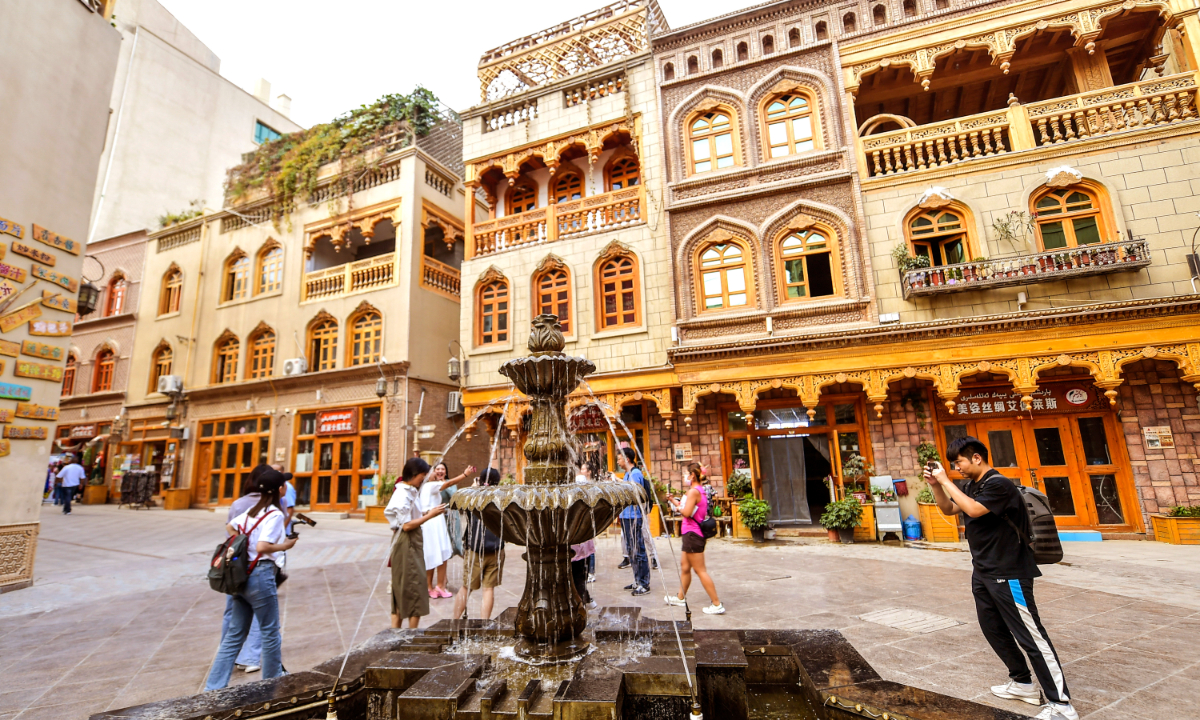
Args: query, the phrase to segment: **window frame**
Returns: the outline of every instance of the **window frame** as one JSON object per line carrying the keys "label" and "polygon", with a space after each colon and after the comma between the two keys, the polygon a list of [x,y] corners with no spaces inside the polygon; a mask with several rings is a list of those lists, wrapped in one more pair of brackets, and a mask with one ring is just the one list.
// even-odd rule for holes
{"label": "window frame", "polygon": [[[1089,245],[1104,244],[1109,236],[1115,234],[1116,225],[1108,195],[1100,185],[1090,181],[1085,180],[1060,188],[1043,186],[1030,196],[1029,210],[1034,222],[1037,247],[1037,252],[1060,252]],[[1089,217],[1095,217],[1099,239],[1098,243],[1079,244],[1073,221]],[[1067,244],[1060,248],[1045,248],[1042,226],[1056,222],[1061,222]],[[1038,212],[1037,202],[1051,195],[1060,195],[1062,212],[1044,216]],[[1079,192],[1088,196],[1093,207],[1082,210],[1070,210],[1066,201],[1072,192]]]}
{"label": "window frame", "polygon": [[110,317],[124,313],[124,307],[128,292],[129,284],[127,280],[123,274],[115,274],[109,281],[107,289],[103,317]]}
{"label": "window frame", "polygon": [[[507,278],[495,277],[480,283],[476,290],[475,315],[475,343],[477,347],[505,346],[512,343],[512,298],[511,285]],[[494,309],[485,313],[484,308],[486,293],[494,288],[496,294],[490,299]],[[493,329],[489,332],[493,339],[485,340],[484,322],[487,317],[493,318]],[[507,306],[501,311],[498,306],[503,301]],[[500,319],[503,319],[504,329],[499,329]],[[501,333],[506,337],[500,338]]]}
{"label": "window frame", "polygon": [[[510,216],[532,211],[539,208],[538,185],[531,179],[523,175],[511,186],[507,190],[505,198],[506,216]],[[532,207],[520,210],[514,211],[513,199],[518,189],[529,189],[533,203]]]}
{"label": "window frame", "polygon": [[[282,291],[284,252],[282,245],[273,243],[261,249],[256,257],[254,277],[254,288],[253,297]],[[268,278],[273,273],[275,282],[269,282]]]}
{"label": "window frame", "polygon": [[92,379],[92,393],[112,392],[115,374],[116,352],[109,347],[104,347],[96,354]]}
{"label": "window frame", "polygon": [[238,379],[237,367],[240,360],[240,340],[234,335],[230,333],[223,336],[214,343],[213,367],[211,374],[211,384],[216,385],[235,383]]}
{"label": "window frame", "polygon": [[310,372],[316,372],[337,369],[338,353],[338,346],[340,327],[336,319],[330,316],[324,316],[316,319],[309,324],[306,334],[306,353]]}
{"label": "window frame", "polygon": [[[841,261],[839,247],[839,235],[829,226],[821,223],[802,228],[794,227],[785,228],[777,237],[774,244],[775,264],[777,269],[778,285],[779,304],[794,304],[835,300],[844,296],[842,277],[843,267]],[[810,292],[803,297],[789,298],[787,292],[790,285],[787,281],[786,270],[786,261],[796,257],[805,258],[816,254],[828,254],[831,280],[833,290],[831,294],[813,297]],[[785,258],[783,247],[785,241],[794,235],[800,235],[807,233],[817,233],[826,238],[828,250],[808,250]],[[805,260],[805,287],[807,291],[810,287],[811,272]]]}
{"label": "window frame", "polygon": [[162,286],[160,292],[158,315],[160,317],[180,312],[182,295],[183,279],[182,269],[172,265],[163,276]]}
{"label": "window frame", "polygon": [[[564,168],[560,167],[560,169],[551,180],[548,195],[548,204],[553,205],[570,202],[582,198],[586,196],[586,185],[582,173],[571,164]],[[579,197],[567,197],[563,199],[558,199],[558,193],[559,185],[572,179],[577,180],[579,184],[578,191]]]}
{"label": "window frame", "polygon": [[74,396],[78,365],[78,359],[74,353],[69,353],[65,364],[62,385],[60,393],[60,397],[69,397]]}
{"label": "window frame", "polygon": [[[742,166],[742,160],[737,113],[727,106],[722,105],[694,112],[689,115],[684,126],[685,152],[687,177],[736,168]],[[728,121],[728,129],[716,132],[712,130],[713,122],[709,120],[709,128],[697,136],[693,128],[697,121],[705,116],[723,115]],[[717,154],[716,138],[726,133],[730,134],[731,156],[731,164],[724,167],[717,167],[718,162],[726,155]],[[707,139],[709,157],[699,162],[709,162],[713,166],[704,170],[696,170],[697,162],[694,156],[694,147],[696,140]]]}
{"label": "window frame", "polygon": [[[378,363],[382,357],[383,349],[382,337],[384,325],[381,312],[372,308],[360,310],[347,321],[348,334],[346,367],[353,367]],[[360,338],[360,332],[359,323],[372,317],[376,318],[373,326],[365,327],[363,332],[371,333]],[[364,343],[368,348],[373,341],[376,351],[367,351],[366,355],[358,351],[359,344]]]}
{"label": "window frame", "polygon": [[[974,220],[969,210],[961,203],[954,202],[934,208],[915,207],[904,218],[903,230],[909,251],[914,256],[918,255],[918,245],[928,246],[928,255],[931,266],[936,267],[951,264],[946,261],[944,243],[953,241],[957,237],[962,237],[964,262],[969,262],[979,254],[974,232]],[[938,231],[940,215],[950,212],[959,218],[960,229],[952,230]],[[912,226],[915,221],[922,217],[928,217],[933,223],[934,231],[917,238]],[[941,263],[936,263],[934,255],[935,247]]]}
{"label": "window frame", "polygon": [[[640,160],[636,154],[631,151],[617,151],[611,156],[605,166],[604,173],[605,192],[612,192],[616,190],[622,190],[640,186],[642,178]],[[622,165],[627,168],[630,161],[636,169],[636,175],[626,171],[620,179],[626,183],[620,188],[613,188],[613,177],[618,165]],[[634,177],[636,181],[631,184],[627,182],[630,177]]]}
{"label": "window frame", "polygon": [[[754,271],[754,259],[749,243],[731,235],[725,235],[719,238],[710,238],[698,244],[693,256],[693,266],[695,270],[696,313],[703,314],[754,309],[758,307]],[[722,305],[718,307],[707,307],[707,295],[704,284],[705,271],[702,259],[703,254],[711,248],[725,245],[735,245],[741,250],[741,261],[727,264],[723,263],[715,268],[710,268],[707,272],[720,271]],[[742,268],[745,286],[746,303],[735,306],[729,304],[728,272],[738,267]]]}
{"label": "window frame", "polygon": [[227,303],[241,301],[251,297],[253,264],[249,256],[243,252],[239,252],[230,256],[225,262],[222,283],[221,303]]}
{"label": "window frame", "polygon": [[[170,376],[173,364],[173,350],[169,344],[160,344],[154,351],[152,355],[151,362],[150,382],[149,384],[148,393],[156,393],[159,379],[164,376]],[[164,364],[164,353],[166,356]]]}
{"label": "window frame", "polygon": [[[763,119],[761,128],[763,161],[769,162],[816,152],[823,150],[822,133],[819,109],[812,92],[802,87],[769,95],[760,103],[759,116]],[[778,120],[772,120],[769,116],[769,108],[771,104],[786,97],[799,97],[804,99],[807,104],[807,110],[792,112],[786,108]],[[811,132],[812,149],[796,150],[796,139],[794,135],[793,120],[808,116]],[[773,156],[770,129],[774,123],[783,123],[787,139],[785,144],[789,151],[784,155]]]}
{"label": "window frame", "polygon": [[[640,265],[638,256],[631,252],[621,252],[603,256],[595,265],[596,294],[600,300],[595,305],[597,332],[616,331],[643,326],[642,300],[640,284]],[[622,298],[626,292],[619,285],[620,279],[628,275],[631,282],[630,291],[632,295],[634,320],[625,321],[626,312],[623,308]],[[616,267],[625,260],[629,261],[628,272],[619,272],[611,277],[615,279],[616,284],[612,293],[606,292],[604,288],[607,268]],[[615,317],[615,321],[610,323],[608,319],[611,315],[605,311],[606,299],[610,295],[614,296],[616,311],[610,317]]]}
{"label": "window frame", "polygon": [[[532,279],[532,293],[535,316],[549,313],[557,316],[565,336],[573,336],[572,308],[574,303],[572,274],[567,266],[556,263],[535,273]],[[563,304],[567,305],[565,316],[558,311]],[[544,287],[552,279],[556,284]],[[565,299],[556,297],[565,292]],[[548,291],[550,298],[548,302],[545,296]]]}
{"label": "window frame", "polygon": [[[274,330],[269,327],[261,327],[250,336],[247,341],[247,360],[244,371],[246,380],[266,379],[273,376],[278,337]],[[261,364],[258,360],[266,358]]]}

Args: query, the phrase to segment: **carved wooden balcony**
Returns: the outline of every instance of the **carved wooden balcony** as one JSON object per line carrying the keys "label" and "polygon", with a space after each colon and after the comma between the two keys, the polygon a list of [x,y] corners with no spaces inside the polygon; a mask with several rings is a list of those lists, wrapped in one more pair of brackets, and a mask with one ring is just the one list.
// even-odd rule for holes
{"label": "carved wooden balcony", "polygon": [[1151,265],[1148,243],[1144,238],[1131,241],[1097,244],[1025,255],[910,270],[900,274],[905,300],[915,297],[1065,280],[1080,277],[1134,271]]}
{"label": "carved wooden balcony", "polygon": [[304,274],[302,302],[306,302],[372,291],[395,285],[398,277],[396,267],[396,253],[387,254]]}
{"label": "carved wooden balcony", "polygon": [[426,256],[422,256],[422,274],[421,283],[423,287],[456,299],[460,299],[461,289],[461,282],[460,271],[453,267]]}
{"label": "carved wooden balcony", "polygon": [[551,242],[564,238],[610,230],[644,222],[645,195],[643,185],[627,188],[556,204],[526,212],[475,224],[471,229],[471,257],[477,257],[535,244]]}

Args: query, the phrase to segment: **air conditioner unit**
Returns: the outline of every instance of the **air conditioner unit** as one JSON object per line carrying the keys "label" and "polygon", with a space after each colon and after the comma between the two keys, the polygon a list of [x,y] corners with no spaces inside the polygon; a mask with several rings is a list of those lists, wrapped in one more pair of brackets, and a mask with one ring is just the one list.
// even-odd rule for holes
{"label": "air conditioner unit", "polygon": [[462,401],[462,393],[457,391],[453,391],[448,394],[446,411],[448,417],[452,417],[464,414],[464,407]]}
{"label": "air conditioner unit", "polygon": [[158,393],[170,395],[183,392],[183,386],[182,377],[175,375],[167,375],[159,377],[156,388]]}
{"label": "air conditioner unit", "polygon": [[307,362],[305,358],[294,358],[285,360],[283,367],[283,372],[284,376],[295,376],[307,373]]}

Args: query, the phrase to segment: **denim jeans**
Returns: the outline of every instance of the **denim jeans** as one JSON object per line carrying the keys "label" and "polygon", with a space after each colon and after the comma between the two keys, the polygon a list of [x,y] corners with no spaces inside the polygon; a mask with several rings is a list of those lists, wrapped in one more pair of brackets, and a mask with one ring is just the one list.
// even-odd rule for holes
{"label": "denim jeans", "polygon": [[60,492],[60,503],[63,507],[63,513],[66,514],[71,512],[71,502],[77,489],[76,487],[67,487],[63,486],[59,488]]}
{"label": "denim jeans", "polygon": [[262,643],[261,659],[263,679],[270,679],[282,674],[279,614],[275,575],[276,567],[271,561],[263,561],[256,566],[242,591],[230,597],[232,608],[228,629],[223,637],[205,685],[205,691],[227,687],[239,654],[249,634],[252,619],[257,619],[261,629]]}
{"label": "denim jeans", "polygon": [[[251,624],[250,631],[236,660],[236,665],[251,666],[262,666],[261,658],[262,654],[262,637],[258,618],[254,617]],[[227,602],[224,615],[221,635],[222,639],[228,634],[234,604],[232,596],[227,596]]]}
{"label": "denim jeans", "polygon": [[634,574],[634,584],[644,588],[649,588],[650,578],[650,571],[643,533],[643,518],[621,518],[621,526],[627,547],[626,552],[631,561]]}

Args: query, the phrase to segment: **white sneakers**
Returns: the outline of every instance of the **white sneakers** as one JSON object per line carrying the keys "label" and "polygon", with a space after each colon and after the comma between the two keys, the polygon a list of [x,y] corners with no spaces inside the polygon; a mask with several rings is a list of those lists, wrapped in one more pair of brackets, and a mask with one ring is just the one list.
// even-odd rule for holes
{"label": "white sneakers", "polygon": [[1041,695],[1039,690],[1035,684],[1025,684],[1010,680],[1006,685],[994,686],[991,687],[991,691],[995,696],[1006,699],[1012,699],[1019,700],[1034,705],[1041,704]]}
{"label": "white sneakers", "polygon": [[705,614],[714,615],[720,615],[725,613],[725,609],[722,604],[714,605],[710,605],[704,608],[703,611]]}
{"label": "white sneakers", "polygon": [[1061,704],[1050,702],[1043,706],[1041,712],[1035,716],[1036,720],[1079,720],[1079,715],[1072,705],[1068,704]]}
{"label": "white sneakers", "polygon": [[685,605],[685,600],[681,599],[676,596],[667,595],[665,598],[665,604],[673,606],[681,606],[681,607]]}
{"label": "white sneakers", "polygon": [[586,580],[587,583],[594,583],[596,582],[596,578],[595,574],[588,573]]}
{"label": "white sneakers", "polygon": [[257,665],[249,665],[245,667],[245,673],[252,673],[257,672],[262,668]]}

